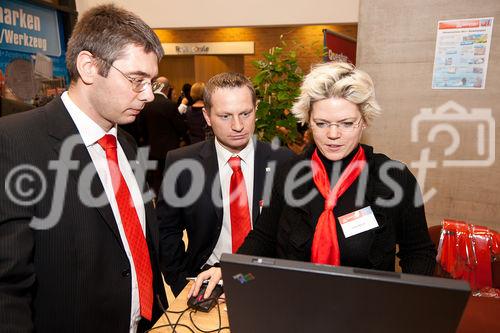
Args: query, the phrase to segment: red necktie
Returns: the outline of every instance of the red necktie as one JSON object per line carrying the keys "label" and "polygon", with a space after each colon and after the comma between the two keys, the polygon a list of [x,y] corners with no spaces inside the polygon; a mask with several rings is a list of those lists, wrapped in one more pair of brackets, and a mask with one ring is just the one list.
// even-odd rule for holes
{"label": "red necktie", "polygon": [[241,168],[240,162],[242,162],[238,156],[229,158],[228,163],[233,171],[230,182],[230,213],[231,223],[232,245],[232,250],[235,254],[242,244],[245,238],[251,229],[250,214],[247,194],[244,177]]}
{"label": "red necktie", "polygon": [[313,154],[311,162],[314,182],[320,193],[325,199],[325,203],[324,210],[318,220],[315,231],[311,251],[311,262],[339,266],[340,264],[340,253],[337,236],[336,223],[333,210],[337,203],[338,198],[347,190],[360,174],[366,163],[366,160],[363,148],[360,146],[358,151],[352,160],[341,175],[334,188],[330,191],[330,182],[324,166],[318,154],[316,149]]}
{"label": "red necktie", "polygon": [[107,134],[97,142],[105,151],[115,196],[126,237],[131,251],[138,282],[140,307],[141,316],[149,320],[152,318],[153,293],[152,282],[152,271],[149,253],[145,237],[130,193],[127,185],[119,168],[117,153],[117,144],[115,136]]}

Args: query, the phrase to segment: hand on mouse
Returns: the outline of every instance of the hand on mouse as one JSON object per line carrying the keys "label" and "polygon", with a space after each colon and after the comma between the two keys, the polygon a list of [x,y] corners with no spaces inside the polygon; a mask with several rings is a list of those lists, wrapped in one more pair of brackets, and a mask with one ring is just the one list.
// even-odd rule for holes
{"label": "hand on mouse", "polygon": [[200,273],[197,277],[189,292],[188,297],[197,296],[204,281],[208,279],[208,284],[204,294],[203,298],[209,298],[211,294],[215,287],[222,278],[221,267],[213,267],[209,269]]}

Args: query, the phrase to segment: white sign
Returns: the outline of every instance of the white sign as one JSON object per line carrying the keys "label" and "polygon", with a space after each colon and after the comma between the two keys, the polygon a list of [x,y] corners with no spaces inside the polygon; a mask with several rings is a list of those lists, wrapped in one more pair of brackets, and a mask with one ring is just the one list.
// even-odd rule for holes
{"label": "white sign", "polygon": [[162,43],[165,55],[192,55],[207,54],[212,55],[235,54],[254,54],[254,42],[252,41],[246,42],[218,42],[196,43]]}

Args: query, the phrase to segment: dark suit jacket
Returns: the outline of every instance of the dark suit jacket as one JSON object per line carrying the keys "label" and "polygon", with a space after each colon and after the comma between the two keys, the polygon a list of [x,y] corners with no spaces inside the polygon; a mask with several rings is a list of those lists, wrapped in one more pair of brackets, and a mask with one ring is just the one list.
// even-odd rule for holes
{"label": "dark suit jacket", "polygon": [[[334,210],[342,265],[389,271],[394,271],[395,266],[396,244],[399,245],[400,264],[404,273],[432,275],[434,271],[436,252],[434,245],[429,237],[423,205],[415,206],[415,195],[420,199],[420,192],[415,178],[403,163],[391,160],[383,154],[375,154],[372,147],[363,145],[368,164],[365,170],[368,174],[364,199],[358,207],[354,207],[361,175],[339,199]],[[318,219],[324,208],[324,200],[317,190],[311,176],[292,191],[293,198],[300,199],[315,191],[316,195],[311,199],[294,205],[286,201],[284,195],[284,185],[289,171],[300,163],[306,162],[298,174],[296,179],[310,172],[310,162],[314,147],[303,154],[289,161],[284,165],[277,178],[272,193],[272,205],[262,211],[261,220],[246,238],[238,253],[281,258],[302,261],[310,261],[312,243]],[[347,238],[343,234],[338,217],[368,206],[370,206],[378,223],[378,227]],[[402,199],[396,204],[385,207],[379,200],[390,200],[396,195],[393,189],[396,183],[402,191]],[[383,163],[390,163],[391,167],[387,172],[391,183],[384,180],[380,171]]]}
{"label": "dark suit jacket", "polygon": [[187,129],[186,125],[182,117],[178,111],[176,104],[160,94],[154,94],[154,100],[146,105],[142,111],[140,116],[143,124],[139,124],[145,127],[145,145],[150,145],[150,155],[152,159],[160,159],[164,160],[167,152],[173,149],[179,148],[180,143],[180,139],[186,135]]}
{"label": "dark suit jacket", "polygon": [[[94,197],[100,196],[104,190],[89,155],[70,116],[59,97],[45,106],[31,111],[0,119],[0,179],[5,180],[11,170],[19,165],[27,164],[36,168],[46,181],[46,190],[43,194],[43,183],[38,180],[23,180],[24,190],[34,190],[33,195],[25,199],[34,199],[30,205],[21,205],[10,199],[10,194],[1,186],[0,199],[0,332],[7,332],[68,332],[129,332],[131,300],[131,281],[130,264],[123,247],[116,222],[109,204],[97,208],[84,205],[79,197],[78,182],[84,168],[89,166],[94,176],[88,185]],[[155,214],[151,202],[145,204],[147,224],[147,241],[152,263],[154,295],[159,295],[165,305],[166,301],[157,258],[158,248],[158,233]],[[79,143],[71,150],[71,159],[78,162],[75,168],[69,170],[69,175],[60,179],[49,161],[57,161],[66,139],[74,134]],[[59,218],[51,216],[49,220],[54,226],[45,230],[38,230],[43,224],[35,223],[31,229],[29,224],[34,216],[44,219],[53,211],[53,207],[63,207]],[[134,159],[135,149],[120,130],[118,136],[121,145],[129,159]],[[142,320],[139,325],[139,332],[151,325],[161,315],[155,298],[152,323]],[[62,187],[64,192],[54,197],[55,189]],[[41,192],[41,198],[33,198]],[[60,166],[68,166],[67,161]]]}
{"label": "dark suit jacket", "polygon": [[[166,281],[172,288],[174,295],[180,293],[186,284],[185,278],[189,276],[196,276],[213,251],[218,240],[222,226],[222,220],[223,212],[222,205],[215,205],[212,199],[212,192],[214,188],[219,190],[215,195],[222,203],[222,198],[220,193],[220,181],[218,177],[218,165],[214,139],[212,139],[176,150],[171,151],[167,154],[166,167],[167,176],[169,172],[168,167],[177,161],[185,159],[192,159],[200,163],[204,167],[205,179],[200,196],[192,205],[175,206],[168,197],[161,196],[157,206],[157,211],[160,222],[160,247],[161,251],[160,260],[162,271]],[[255,224],[260,213],[259,204],[260,199],[268,202],[269,198],[263,197],[266,174],[266,168],[272,172],[277,171],[277,165],[291,157],[293,153],[284,147],[274,151],[269,144],[257,141],[255,147],[254,182],[252,212],[252,217]],[[191,172],[181,172],[176,182],[168,182],[168,188],[163,190],[163,194],[173,190],[178,197],[183,197],[192,187],[192,177]],[[189,241],[187,251],[182,240],[183,230],[186,230]],[[267,191],[270,196],[270,182]],[[168,175],[163,181],[169,181]]]}

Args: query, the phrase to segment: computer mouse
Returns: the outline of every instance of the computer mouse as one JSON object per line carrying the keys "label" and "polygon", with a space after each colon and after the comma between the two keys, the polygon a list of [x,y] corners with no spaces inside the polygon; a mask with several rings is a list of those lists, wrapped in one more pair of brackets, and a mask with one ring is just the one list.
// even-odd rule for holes
{"label": "computer mouse", "polygon": [[209,312],[217,303],[218,299],[223,293],[223,289],[221,285],[216,285],[209,298],[206,299],[203,297],[208,284],[204,283],[200,288],[199,292],[197,296],[191,296],[188,300],[187,304],[189,307],[199,311],[205,312]]}

